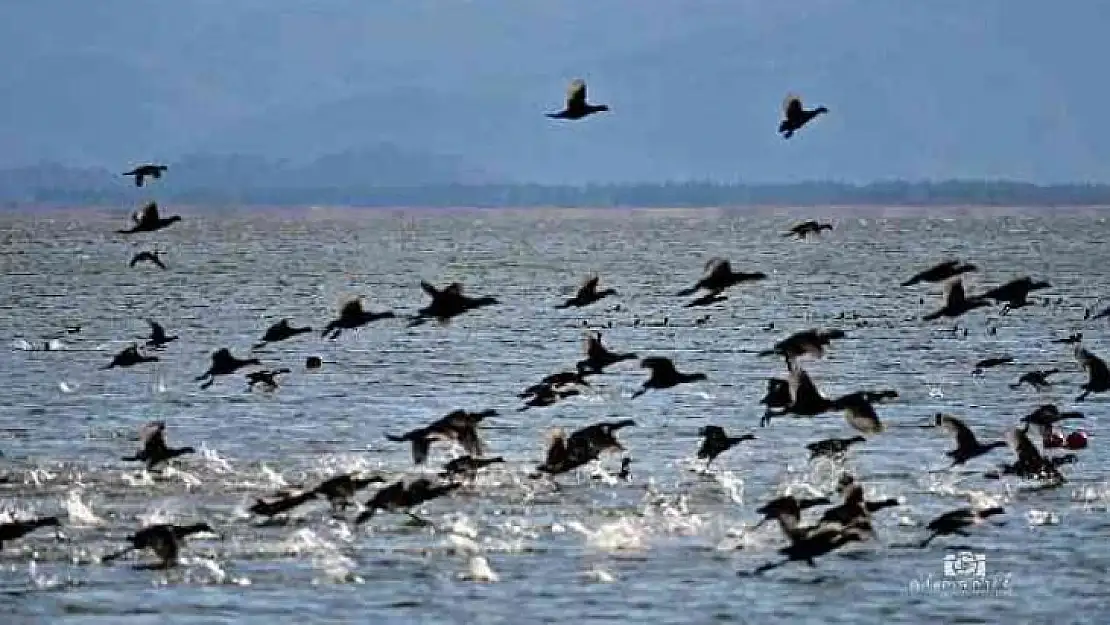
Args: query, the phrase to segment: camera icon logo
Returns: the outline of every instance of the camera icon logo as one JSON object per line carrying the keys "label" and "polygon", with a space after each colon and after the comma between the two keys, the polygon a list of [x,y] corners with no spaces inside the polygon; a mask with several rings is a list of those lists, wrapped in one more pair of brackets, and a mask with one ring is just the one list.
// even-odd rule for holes
{"label": "camera icon logo", "polygon": [[962,551],[956,554],[948,554],[944,556],[943,567],[943,572],[946,577],[979,577],[981,578],[986,576],[986,561],[985,554]]}

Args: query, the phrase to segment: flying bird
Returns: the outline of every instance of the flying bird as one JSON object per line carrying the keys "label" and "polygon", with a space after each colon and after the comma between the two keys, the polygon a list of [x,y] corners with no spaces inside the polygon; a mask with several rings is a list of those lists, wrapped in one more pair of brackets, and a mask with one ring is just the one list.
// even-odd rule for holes
{"label": "flying bird", "polygon": [[322,336],[332,339],[337,338],[343,330],[355,329],[372,322],[383,319],[394,318],[395,314],[391,311],[376,313],[364,310],[361,299],[355,298],[348,301],[342,306],[338,317],[327,324],[322,332]]}
{"label": "flying bird", "polygon": [[158,251],[150,251],[144,250],[134,255],[129,262],[129,267],[134,268],[139,262],[149,262],[164,270],[168,269],[165,265],[158,256],[162,253]]}
{"label": "flying bird", "polygon": [[1110,370],[1104,360],[1082,347],[1077,345],[1075,351],[1076,358],[1088,376],[1088,380],[1082,386],[1083,391],[1075,400],[1083,402],[1090,393],[1101,393],[1110,391]]}
{"label": "flying bird", "polygon": [[135,187],[142,187],[147,176],[155,179],[160,179],[163,173],[168,170],[168,166],[157,164],[144,164],[122,174],[124,176],[133,176]]}
{"label": "flying bird", "polygon": [[490,296],[474,298],[464,295],[462,283],[452,283],[440,290],[426,281],[421,281],[420,286],[432,300],[429,305],[419,310],[417,316],[410,322],[409,327],[420,325],[430,319],[434,319],[443,324],[452,318],[473,310],[500,303],[497,298]]}
{"label": "flying bird", "polygon": [[814,109],[804,109],[801,97],[791,94],[785,98],[783,105],[784,118],[779,127],[778,132],[782,134],[784,139],[789,139],[797,131],[817,116],[828,113],[828,109],[824,106],[820,106]]}
{"label": "flying bird", "polygon": [[555,307],[558,309],[563,309],[573,307],[584,307],[594,303],[610,295],[617,295],[616,289],[608,288],[598,291],[599,276],[594,275],[586,280],[577,291],[574,297],[568,299],[563,303]]}
{"label": "flying bird", "polygon": [[159,360],[158,356],[149,355],[151,356],[144,355],[140,352],[137,344],[133,343],[115,355],[110,363],[102,368],[103,370],[119,367],[124,368],[147,362],[155,362]]}
{"label": "flying bird", "polygon": [[978,271],[974,264],[962,263],[958,260],[949,260],[938,264],[930,268],[916,274],[901,284],[904,287],[912,286],[922,282],[928,282],[933,283],[942,282],[968,272]]}
{"label": "flying bird", "polygon": [[977,297],[967,299],[961,278],[956,278],[945,284],[944,305],[939,309],[922,317],[923,321],[930,321],[942,317],[956,318],[977,308],[989,306],[988,302]]}
{"label": "flying bird", "polygon": [[201,389],[207,389],[214,383],[217,376],[233,374],[243,367],[261,364],[258,358],[240,359],[232,355],[229,349],[221,348],[211,354],[211,364],[208,370],[194,379],[203,382]]}
{"label": "flying bird", "polygon": [[387,439],[394,442],[410,442],[413,462],[418,465],[424,464],[428,455],[431,443],[436,440],[452,441],[458,443],[468,454],[479,456],[483,454],[483,445],[478,433],[478,426],[485,418],[497,415],[497,411],[488,409],[476,413],[460,409],[452,412],[424,427],[412,430],[401,435],[386,435]]}
{"label": "flying bird", "polygon": [[676,295],[682,297],[692,295],[700,290],[706,290],[713,295],[717,295],[732,286],[745,282],[766,279],[766,274],[759,272],[748,273],[744,272],[733,272],[729,260],[714,258],[706,262],[704,276],[690,288],[679,291]]}
{"label": "flying bird", "polygon": [[131,215],[133,224],[130,229],[116,231],[120,234],[130,234],[142,232],[152,232],[166,228],[176,222],[181,221],[181,217],[177,215],[164,218],[160,217],[157,203],[150,202]]}
{"label": "flying bird", "polygon": [[1016,310],[1033,304],[1027,299],[1031,292],[1052,287],[1047,281],[1035,281],[1030,277],[1026,276],[1021,278],[1013,280],[1002,285],[991,289],[979,295],[979,299],[993,300],[997,303],[1005,303],[1000,315],[1008,314],[1012,310]]}
{"label": "flying bird", "polygon": [[728,436],[722,427],[714,425],[707,425],[699,429],[699,436],[704,437],[697,453],[697,458],[707,460],[706,465],[707,472],[712,462],[722,453],[744,441],[757,439],[754,435],[748,434],[732,437]]}
{"label": "flying bird", "polygon": [[264,346],[269,343],[283,341],[298,335],[312,332],[312,327],[291,327],[289,318],[284,318],[279,321],[268,328],[259,342],[254,345],[256,349]]}
{"label": "flying bird", "polygon": [[169,568],[177,564],[181,543],[189,536],[203,532],[216,533],[206,522],[183,526],[168,524],[159,524],[146,527],[128,537],[129,546],[120,551],[103,557],[101,562],[110,562],[134,550],[151,549],[158,557],[159,563],[150,568]]}
{"label": "flying bird", "polygon": [[670,359],[663,357],[648,357],[641,360],[641,367],[651,370],[650,378],[645,381],[640,389],[633,393],[632,398],[638,397],[651,389],[662,389],[671,388],[680,384],[706,380],[707,376],[703,373],[684,373],[677,371],[674,364]]}
{"label": "flying bird", "polygon": [[568,87],[565,107],[562,111],[544,114],[549,118],[558,119],[577,120],[599,112],[606,112],[610,110],[608,105],[596,105],[587,103],[587,89],[585,81],[575,78]]}
{"label": "flying bird", "polygon": [[819,235],[821,231],[826,230],[832,231],[833,227],[832,223],[822,223],[815,220],[808,220],[796,224],[790,230],[783,234],[784,238],[795,237],[799,239],[805,239],[811,235]]}
{"label": "flying bird", "polygon": [[177,448],[170,448],[165,441],[165,421],[153,421],[141,426],[139,433],[141,448],[134,456],[123,457],[122,460],[144,462],[148,471],[163,463],[182,455],[195,453],[195,449],[189,446]]}
{"label": "flying bird", "polygon": [[170,342],[177,340],[179,337],[175,335],[171,337],[167,335],[163,326],[152,319],[148,319],[147,321],[151,329],[151,333],[146,345],[148,347],[160,349]]}

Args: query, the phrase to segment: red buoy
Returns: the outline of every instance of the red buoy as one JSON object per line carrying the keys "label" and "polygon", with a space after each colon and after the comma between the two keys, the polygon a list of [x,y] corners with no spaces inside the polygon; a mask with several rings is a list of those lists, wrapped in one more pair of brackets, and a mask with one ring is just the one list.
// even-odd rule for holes
{"label": "red buoy", "polygon": [[1074,450],[1086,448],[1088,443],[1088,437],[1086,433],[1082,431],[1073,431],[1066,437],[1066,447],[1070,450]]}

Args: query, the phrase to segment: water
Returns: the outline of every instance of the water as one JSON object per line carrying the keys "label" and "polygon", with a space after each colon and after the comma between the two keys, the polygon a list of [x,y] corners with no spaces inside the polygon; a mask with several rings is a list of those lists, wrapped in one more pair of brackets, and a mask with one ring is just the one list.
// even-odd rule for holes
{"label": "water", "polygon": [[[1080,330],[1095,353],[1110,354],[1102,324],[1081,319],[1110,288],[1105,244],[1110,227],[1098,214],[934,218],[842,212],[833,232],[803,243],[780,237],[795,217],[715,211],[349,211],[335,210],[204,212],[181,210],[186,220],[163,232],[126,238],[112,233],[128,215],[87,210],[0,214],[2,336],[13,347],[1,364],[5,391],[0,398],[0,467],[13,481],[0,488],[2,514],[59,514],[63,540],[45,529],[7,545],[0,555],[0,593],[14,623],[269,623],[295,617],[302,622],[759,622],[770,616],[797,622],[1099,622],[1110,602],[1105,587],[1108,483],[1099,434],[1107,400],[1096,396],[1084,404],[1092,444],[1060,489],[1032,491],[1016,480],[988,481],[979,474],[1010,457],[1003,449],[950,474],[929,475],[953,443],[940,432],[895,427],[855,448],[844,467],[806,463],[805,442],[852,433],[839,415],[758,424],[766,376],[783,375],[782,361],[753,355],[792,331],[813,326],[842,327],[850,335],[806,368],[827,394],[893,386],[902,398],[879,409],[888,426],[913,424],[941,409],[959,415],[989,441],[1042,402],[1071,407],[1081,379],[1069,347],[1049,341]],[[501,410],[484,431],[491,452],[509,459],[460,492],[421,509],[440,529],[412,526],[403,515],[381,514],[354,531],[319,504],[297,511],[287,526],[258,527],[243,511],[255,497],[360,467],[412,473],[407,446],[383,439],[457,408]],[[853,471],[872,497],[904,496],[906,505],[876,514],[877,539],[820,559],[816,569],[791,564],[757,579],[736,575],[773,559],[784,540],[772,524],[752,532],[754,506],[785,489],[830,491],[841,469]],[[418,281],[464,282],[470,294],[497,294],[504,304],[467,315],[444,327],[387,320],[329,342],[311,334],[256,351],[266,365],[293,368],[278,391],[246,393],[242,376],[224,377],[204,392],[192,381],[219,346],[244,356],[269,324],[283,317],[321,329],[344,298],[361,294],[370,308],[411,312],[426,303]],[[552,407],[517,413],[517,391],[579,359],[585,323],[601,327],[611,348],[673,357],[681,370],[707,372],[710,381],[628,399],[646,376],[631,362],[619,364],[587,393]],[[951,254],[981,266],[967,281],[970,292],[1026,273],[1052,281],[1044,304],[1000,318],[996,309],[969,315],[966,338],[914,320],[937,303],[938,287],[897,288],[907,276]],[[565,475],[560,492],[525,477],[542,458],[547,431],[627,416],[638,422],[620,434],[634,460],[632,483]],[[180,567],[170,571],[135,570],[128,558],[106,566],[97,560],[143,523],[209,521],[220,534],[190,538]],[[959,544],[984,555],[989,575],[1010,575],[1010,595],[964,596],[937,588],[911,593],[912,584],[943,579],[943,556]],[[727,303],[686,310],[673,293],[696,280],[706,259],[727,256],[737,269],[765,271],[771,279],[732,290]],[[972,501],[1006,505],[1006,525],[976,528],[970,538],[940,539],[926,550],[897,548],[922,537],[929,518]],[[118,459],[135,451],[137,427],[151,418],[167,420],[169,443],[199,447],[162,476],[150,476]],[[145,335],[148,316],[182,337],[160,353],[160,363],[100,372],[117,349]],[[699,427],[710,422],[759,437],[719,457],[710,476],[693,461]],[[582,311],[552,309],[594,270],[621,294]],[[1063,370],[1047,393],[1007,388],[1023,370],[1053,366]],[[135,250],[166,249],[169,271],[125,265]],[[976,360],[1005,353],[1018,362],[970,377]],[[304,370],[304,357],[315,354],[329,363],[316,373]],[[431,471],[455,452],[434,446]],[[53,338],[56,351],[25,351]],[[620,457],[610,456],[600,470],[615,471]]]}

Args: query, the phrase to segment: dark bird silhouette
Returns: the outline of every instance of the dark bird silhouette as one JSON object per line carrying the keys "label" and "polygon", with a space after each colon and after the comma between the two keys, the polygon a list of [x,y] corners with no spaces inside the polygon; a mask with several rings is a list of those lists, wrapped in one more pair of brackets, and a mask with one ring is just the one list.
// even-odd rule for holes
{"label": "dark bird silhouette", "polygon": [[698,435],[704,437],[697,453],[698,459],[706,459],[706,471],[718,455],[744,441],[757,439],[754,435],[749,434],[733,437],[728,436],[722,427],[714,425],[708,425],[699,429]]}
{"label": "dark bird silhouette", "polygon": [[504,459],[500,456],[485,458],[478,458],[466,455],[454,459],[446,463],[443,470],[440,474],[441,477],[445,477],[460,476],[469,478],[474,476],[481,469],[497,463],[503,463]]}
{"label": "dark bird silhouette", "polygon": [[675,295],[685,297],[704,289],[714,296],[735,285],[745,282],[766,279],[766,274],[759,272],[748,273],[744,272],[733,272],[729,260],[714,258],[706,262],[704,276],[691,287],[680,291]]}
{"label": "dark bird silhouette", "polygon": [[131,545],[122,550],[102,558],[102,562],[110,562],[134,550],[151,549],[159,559],[159,563],[151,568],[167,568],[176,565],[181,543],[189,536],[203,532],[215,533],[211,526],[203,522],[190,525],[157,524],[143,528],[127,538]]}
{"label": "dark bird silhouette", "polygon": [[609,105],[596,105],[587,103],[587,90],[586,83],[580,79],[574,79],[568,87],[565,108],[561,111],[554,113],[544,113],[547,117],[557,119],[578,120],[595,113],[609,111]]}
{"label": "dark bird silhouette", "polygon": [[791,495],[776,497],[755,510],[762,518],[754,527],[758,527],[769,521],[778,520],[785,533],[792,531],[799,526],[802,511],[815,506],[832,504],[830,500],[826,497],[808,498],[798,499]]}
{"label": "dark bird silhouette", "polygon": [[771,349],[758,352],[758,356],[780,355],[787,361],[788,367],[796,359],[804,355],[810,355],[817,358],[823,357],[825,353],[825,348],[830,345],[833,340],[845,338],[845,332],[838,329],[824,330],[810,329],[797,332],[778,342]]}
{"label": "dark bird silhouette", "polygon": [[1084,319],[1095,320],[1106,318],[1110,317],[1110,305],[1102,310],[1096,313],[1092,316],[1089,309],[1085,310]]}
{"label": "dark bird silhouette", "polygon": [[856,435],[850,438],[831,438],[822,440],[807,444],[805,448],[811,452],[810,460],[824,456],[835,457],[844,455],[853,444],[867,441],[865,437]]}
{"label": "dark bird silhouette", "polygon": [[360,299],[356,298],[346,302],[340,309],[339,317],[329,322],[324,329],[321,336],[333,339],[337,338],[343,330],[355,329],[372,322],[383,319],[394,318],[396,314],[391,311],[377,313],[365,311]]}
{"label": "dark bird silhouette", "polygon": [[599,331],[589,335],[586,340],[585,349],[586,358],[576,363],[576,369],[583,374],[600,374],[608,366],[627,360],[633,360],[638,357],[636,353],[616,353],[609,350],[602,344],[602,335]]}
{"label": "dark bird silhouette", "polygon": [[953,462],[946,470],[989,452],[994,449],[1006,446],[1006,441],[994,441],[984,444],[980,443],[968,426],[959,419],[950,415],[937,413],[934,418],[934,424],[924,427],[941,427],[955,437],[957,448],[945,453]]}
{"label": "dark bird silhouette", "polygon": [[312,327],[291,327],[289,318],[284,318],[279,321],[268,328],[259,342],[254,345],[256,349],[264,346],[269,343],[283,341],[298,335],[312,332]]}
{"label": "dark bird silhouette", "polygon": [[1074,460],[1049,459],[1043,456],[1029,438],[1027,433],[1029,423],[1020,428],[1013,428],[1008,432],[1007,441],[1017,458],[1013,464],[1002,466],[1002,473],[1015,475],[1025,479],[1047,480],[1060,484],[1064,479],[1057,466]]}
{"label": "dark bird silhouette", "polygon": [[590,386],[586,374],[580,371],[571,372],[566,371],[546,375],[540,382],[525,389],[517,397],[524,399],[543,393],[563,387],[574,385]]}
{"label": "dark bird silhouette", "polygon": [[988,302],[979,298],[967,298],[964,289],[962,279],[956,278],[946,283],[945,288],[944,305],[939,309],[922,317],[924,321],[930,321],[942,317],[955,318],[977,308],[989,306]]}
{"label": "dark bird silhouette", "polygon": [[818,235],[823,230],[833,230],[833,225],[829,223],[820,223],[814,220],[808,220],[796,224],[790,230],[783,234],[784,237],[795,237],[799,239],[805,239],[810,235]]}
{"label": "dark bird silhouette", "polygon": [[1014,358],[1007,356],[1002,357],[993,357],[984,359],[977,362],[973,371],[972,372],[973,375],[982,375],[985,369],[993,368],[1001,365],[1014,363]]}
{"label": "dark bird silhouette", "polygon": [[845,395],[832,401],[834,408],[843,411],[846,422],[855,429],[866,434],[876,434],[882,432],[884,428],[873,405],[888,397],[897,397],[897,391],[884,391],[876,393],[869,391],[861,391]]}
{"label": "dark bird silhouette", "polygon": [[255,358],[240,359],[233,356],[228,348],[222,348],[212,353],[211,358],[211,364],[208,370],[195,378],[195,381],[205,381],[201,386],[202,389],[206,389],[214,383],[217,376],[228,375],[232,374],[244,367],[254,365],[261,365],[259,359]]}
{"label": "dark bird silhouette", "polygon": [[410,327],[419,325],[430,319],[434,319],[441,323],[472,310],[487,306],[499,304],[499,300],[491,296],[473,298],[464,294],[463,287],[460,283],[452,283],[441,290],[425,281],[420,281],[421,288],[433,299],[429,305],[419,310],[417,316],[409,323]]}
{"label": "dark bird silhouette", "polygon": [[325,480],[311,491],[315,494],[326,497],[333,509],[338,511],[346,508],[357,492],[372,484],[386,482],[383,478],[377,475],[363,476],[353,473],[347,473],[334,476]]}
{"label": "dark bird silhouette", "polygon": [[1075,351],[1076,358],[1088,376],[1088,380],[1082,385],[1083,392],[1077,397],[1075,401],[1083,401],[1090,393],[1101,393],[1110,391],[1110,370],[1104,360],[1082,347],[1077,345]]}
{"label": "dark bird silhouette", "polygon": [[711,305],[719,302],[726,301],[728,298],[719,292],[709,291],[685,304],[684,308],[692,308]]}
{"label": "dark bird silhouette", "polygon": [[182,219],[179,215],[174,215],[164,218],[160,217],[158,206],[155,202],[150,202],[135,212],[131,216],[133,224],[131,228],[126,230],[118,230],[117,233],[124,234],[130,234],[144,232],[153,232],[168,227]]}
{"label": "dark bird silhouette", "polygon": [[157,349],[161,349],[168,343],[177,340],[179,337],[175,335],[171,337],[167,335],[163,326],[153,320],[149,319],[147,321],[150,326],[151,330],[150,336],[146,343],[146,347],[151,347]]}
{"label": "dark bird silhouette", "polygon": [[415,464],[420,465],[425,463],[429,452],[431,443],[436,440],[453,441],[459,444],[469,454],[479,456],[483,454],[483,445],[478,433],[478,424],[487,417],[498,415],[497,411],[488,409],[478,412],[470,412],[460,409],[451,412],[425,427],[415,429],[399,436],[386,434],[386,439],[395,442],[411,442],[412,457]]}
{"label": "dark bird silhouette", "polygon": [[168,166],[157,164],[144,164],[122,174],[124,176],[132,176],[136,187],[142,187],[147,176],[155,179],[160,179],[163,172],[168,170]]}
{"label": "dark bird silhouette", "polygon": [[[866,500],[864,490],[851,476],[846,475],[841,478],[838,488],[843,494],[843,499],[842,503],[824,511],[816,527],[827,527],[834,524],[838,525],[843,529],[854,529],[870,534],[874,531],[870,521],[870,509]],[[884,508],[892,501],[897,505],[896,499],[882,502]]]}
{"label": "dark bird silhouette", "polygon": [[124,368],[147,362],[157,362],[160,358],[152,355],[148,356],[144,355],[140,352],[137,344],[133,343],[115,355],[109,364],[101,368],[103,370],[119,367]]}
{"label": "dark bird silhouette", "polygon": [[377,510],[396,511],[404,511],[415,520],[424,524],[428,523],[411,512],[411,508],[446,494],[460,487],[461,483],[434,484],[426,478],[419,478],[407,483],[403,480],[394,483],[379,490],[365,505],[366,509],[357,516],[355,520],[356,526],[372,518]]}
{"label": "dark bird silhouette", "polygon": [[323,363],[322,359],[317,356],[310,356],[306,358],[305,365],[306,369],[312,370],[321,368]]}
{"label": "dark bird silhouette", "polygon": [[1082,419],[1086,416],[1081,412],[1069,411],[1071,412],[1061,412],[1058,407],[1052,404],[1044,404],[1035,409],[1032,413],[1021,418],[1020,421],[1030,425],[1035,426],[1043,432],[1053,430],[1056,424],[1064,420],[1077,419]]}
{"label": "dark bird silhouette", "polygon": [[1020,388],[1023,384],[1027,384],[1037,390],[1042,390],[1048,387],[1052,384],[1048,379],[1049,376],[1059,373],[1059,369],[1054,368],[1046,370],[1036,370],[1024,373],[1019,378],[1016,382],[1009,385],[1012,389]]}
{"label": "dark bird silhouette", "polygon": [[965,273],[977,271],[977,266],[966,263],[962,263],[958,260],[950,260],[938,264],[930,268],[916,274],[901,284],[902,287],[912,286],[922,282],[936,283],[945,281]]}
{"label": "dark bird silhouette", "polygon": [[1000,507],[992,507],[977,511],[967,508],[963,508],[945,513],[932,520],[925,528],[931,534],[919,544],[919,548],[926,548],[936,537],[954,534],[965,537],[969,536],[967,529],[982,522],[992,516],[1004,514],[1004,509]]}
{"label": "dark bird silhouette", "polygon": [[60,521],[56,516],[46,517],[13,522],[0,523],[0,550],[4,548],[4,543],[16,540],[41,527],[60,527]]}
{"label": "dark bird silhouette", "polygon": [[580,391],[574,388],[561,387],[557,388],[553,385],[540,383],[525,390],[531,391],[531,395],[524,395],[527,399],[524,406],[518,409],[519,413],[535,407],[544,407],[552,405],[563,399],[573,396],[580,395]]}
{"label": "dark bird silhouette", "polygon": [[285,368],[270,370],[262,370],[248,373],[246,377],[248,381],[248,390],[252,389],[257,385],[262,385],[268,390],[274,390],[279,386],[276,379],[278,375],[290,373],[290,369]]}
{"label": "dark bird silhouette", "polygon": [[991,289],[979,295],[979,299],[993,300],[997,303],[1004,303],[1004,307],[999,314],[1005,315],[1011,311],[1031,305],[1028,297],[1031,292],[1051,287],[1051,284],[1045,281],[1035,281],[1028,275]]}
{"label": "dark bird silhouette", "polygon": [[820,106],[814,109],[804,109],[800,96],[790,94],[785,98],[783,106],[785,117],[779,126],[778,132],[786,139],[792,137],[795,132],[817,116],[827,113],[828,109],[824,106]]}
{"label": "dark bird silhouette", "polygon": [[641,360],[641,367],[651,370],[650,378],[644,382],[641,388],[632,394],[632,398],[636,398],[651,389],[662,389],[671,388],[680,384],[706,380],[707,376],[703,373],[684,373],[677,371],[674,364],[670,359],[663,357],[648,357]]}
{"label": "dark bird silhouette", "polygon": [[129,262],[129,267],[134,268],[139,262],[149,262],[164,270],[168,269],[165,265],[158,256],[162,253],[158,251],[150,251],[144,250],[134,255]]}
{"label": "dark bird silhouette", "polygon": [[598,290],[599,276],[595,275],[587,279],[576,292],[575,296],[556,306],[557,309],[563,309],[573,307],[586,307],[610,295],[616,295],[617,291],[611,288],[607,288],[602,290]]}
{"label": "dark bird silhouette", "polygon": [[125,461],[140,461],[145,463],[147,470],[151,470],[157,466],[181,455],[195,453],[195,449],[190,446],[175,448],[169,448],[165,440],[165,423],[161,421],[152,421],[142,426],[139,431],[141,449],[132,456],[121,458]]}
{"label": "dark bird silhouette", "polygon": [[834,526],[819,526],[809,531],[790,534],[791,544],[780,549],[779,553],[787,557],[782,561],[765,564],[757,568],[752,574],[758,575],[793,561],[804,561],[811,567],[815,566],[815,558],[825,555],[851,542],[864,540],[867,534],[855,529],[844,529]]}
{"label": "dark bird silhouette", "polygon": [[318,493],[310,490],[294,494],[289,494],[271,499],[269,501],[259,498],[247,509],[252,513],[260,516],[271,517],[285,513],[316,498]]}
{"label": "dark bird silhouette", "polygon": [[761,419],[760,426],[766,426],[769,421],[771,416],[775,415],[775,410],[782,410],[788,408],[792,402],[791,390],[789,381],[778,378],[768,378],[767,388],[764,396],[759,403],[765,405],[765,413]]}
{"label": "dark bird silhouette", "polygon": [[1059,339],[1054,339],[1051,343],[1058,344],[1077,344],[1082,342],[1083,337],[1083,333],[1074,333],[1065,338]]}
{"label": "dark bird silhouette", "polygon": [[625,449],[616,438],[616,433],[619,429],[636,425],[632,419],[604,422],[591,425],[573,432],[569,437],[560,429],[552,433],[545,461],[536,468],[539,472],[555,475],[573,470],[595,460],[605,451],[624,451]]}

